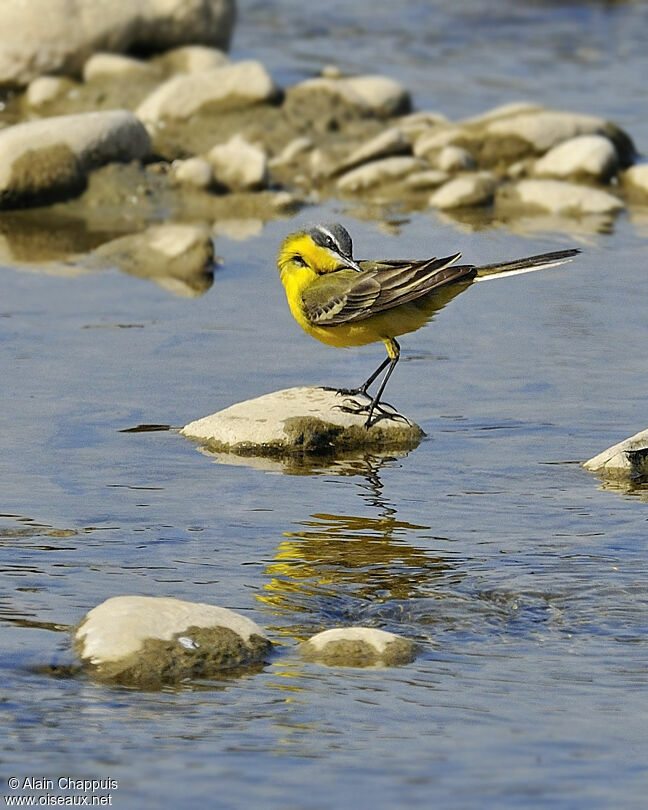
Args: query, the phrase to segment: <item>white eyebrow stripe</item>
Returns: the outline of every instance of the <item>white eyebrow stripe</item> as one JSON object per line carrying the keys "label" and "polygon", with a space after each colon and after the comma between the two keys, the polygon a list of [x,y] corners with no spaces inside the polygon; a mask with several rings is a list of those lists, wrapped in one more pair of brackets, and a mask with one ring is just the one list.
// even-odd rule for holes
{"label": "white eyebrow stripe", "polygon": [[317,228],[320,232],[324,234],[330,238],[338,250],[341,252],[341,247],[339,244],[337,239],[329,229],[323,225],[319,225]]}

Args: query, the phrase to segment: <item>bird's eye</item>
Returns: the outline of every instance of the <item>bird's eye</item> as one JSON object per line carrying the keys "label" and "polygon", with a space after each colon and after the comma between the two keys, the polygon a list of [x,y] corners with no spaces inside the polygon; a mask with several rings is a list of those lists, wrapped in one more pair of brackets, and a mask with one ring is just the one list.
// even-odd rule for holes
{"label": "bird's eye", "polygon": [[291,260],[293,264],[294,264],[301,267],[306,267],[307,263],[300,254],[296,254],[294,255],[293,255]]}

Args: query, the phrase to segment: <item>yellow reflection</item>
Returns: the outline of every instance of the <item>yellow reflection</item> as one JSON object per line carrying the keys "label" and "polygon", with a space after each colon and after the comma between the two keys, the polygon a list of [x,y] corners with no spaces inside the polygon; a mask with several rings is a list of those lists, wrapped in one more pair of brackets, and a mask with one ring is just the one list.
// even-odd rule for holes
{"label": "yellow reflection", "polygon": [[454,568],[447,558],[412,541],[414,536],[429,533],[430,527],[401,519],[386,499],[377,463],[365,469],[364,479],[354,478],[360,497],[376,514],[358,514],[314,513],[287,532],[277,546],[273,561],[266,568],[267,582],[257,599],[274,613],[295,615],[297,622],[290,627],[276,628],[278,632],[303,640],[316,629],[342,622],[358,622],[357,616],[366,606],[429,594],[431,580],[447,577]]}

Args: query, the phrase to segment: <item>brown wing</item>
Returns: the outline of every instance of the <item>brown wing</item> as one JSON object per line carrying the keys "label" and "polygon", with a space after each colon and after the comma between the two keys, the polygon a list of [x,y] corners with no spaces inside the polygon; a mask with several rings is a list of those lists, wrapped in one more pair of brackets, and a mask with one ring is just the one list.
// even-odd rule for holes
{"label": "brown wing", "polygon": [[405,261],[359,262],[363,272],[344,270],[323,275],[304,292],[303,297],[305,313],[311,322],[321,326],[332,326],[366,319],[376,314],[420,298],[439,288],[460,280],[468,280],[475,276],[474,267],[466,265],[450,267],[462,255],[458,253],[449,257],[416,261]]}

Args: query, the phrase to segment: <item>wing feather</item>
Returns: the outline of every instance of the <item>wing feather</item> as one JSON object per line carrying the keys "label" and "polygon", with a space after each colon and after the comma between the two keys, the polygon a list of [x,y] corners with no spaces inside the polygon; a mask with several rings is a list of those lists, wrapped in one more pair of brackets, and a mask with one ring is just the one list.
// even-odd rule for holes
{"label": "wing feather", "polygon": [[363,320],[377,314],[417,299],[439,288],[460,280],[472,279],[475,275],[475,267],[468,265],[450,266],[462,255],[458,253],[448,257],[417,261],[359,262],[362,272],[343,270],[322,275],[302,293],[305,314],[311,322],[320,326],[331,326]]}

